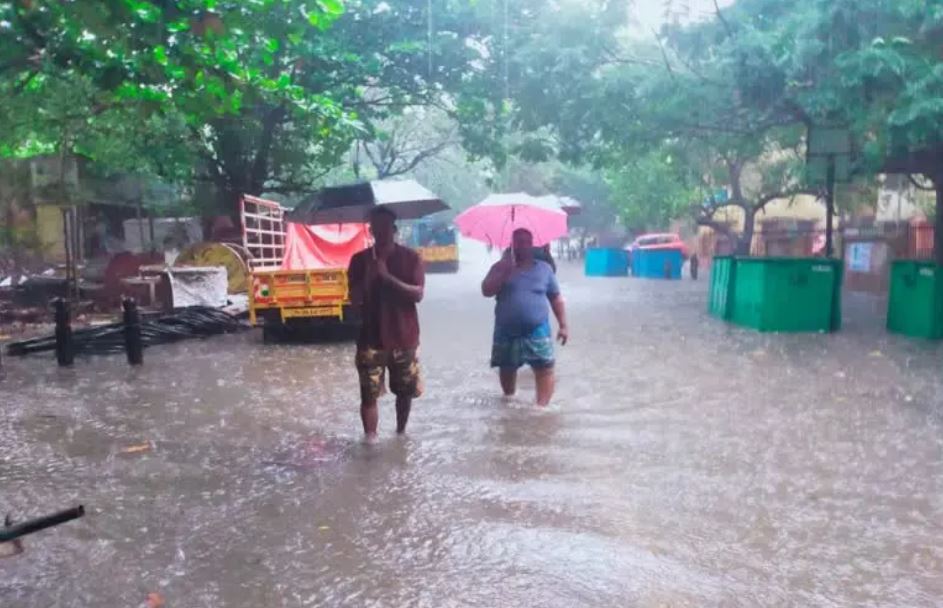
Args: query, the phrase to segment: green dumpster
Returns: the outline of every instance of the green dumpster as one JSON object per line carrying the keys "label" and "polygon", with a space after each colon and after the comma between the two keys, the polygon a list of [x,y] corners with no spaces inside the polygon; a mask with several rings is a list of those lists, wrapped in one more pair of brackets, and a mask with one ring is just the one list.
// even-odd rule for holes
{"label": "green dumpster", "polygon": [[734,278],[735,258],[731,256],[715,256],[712,261],[708,299],[708,310],[711,315],[724,320],[729,320],[732,300],[732,291],[734,284]]}
{"label": "green dumpster", "polygon": [[940,268],[932,261],[899,260],[892,263],[889,288],[887,322],[887,329],[892,332],[918,338],[937,339],[943,337],[943,281],[938,280]]}
{"label": "green dumpster", "polygon": [[841,327],[840,297],[842,266],[841,260],[819,258],[752,257],[736,257],[733,263],[732,303],[728,303],[729,320],[734,323],[766,332],[828,332],[837,330]]}

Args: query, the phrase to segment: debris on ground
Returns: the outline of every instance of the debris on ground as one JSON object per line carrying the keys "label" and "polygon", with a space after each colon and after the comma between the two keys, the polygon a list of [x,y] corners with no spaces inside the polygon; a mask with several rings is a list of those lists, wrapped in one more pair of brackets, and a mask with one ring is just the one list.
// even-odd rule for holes
{"label": "debris on ground", "polygon": [[[248,329],[248,325],[226,312],[213,308],[195,306],[173,311],[141,322],[141,337],[144,347],[170,343],[186,339],[206,337]],[[120,322],[74,330],[72,334],[73,347],[76,354],[112,354],[125,352],[124,324]],[[7,352],[13,356],[22,356],[35,353],[55,351],[55,335],[48,335],[43,337],[13,342],[7,345]]]}
{"label": "debris on ground", "polygon": [[123,448],[121,451],[122,454],[137,454],[150,451],[153,448],[149,442],[133,445]]}

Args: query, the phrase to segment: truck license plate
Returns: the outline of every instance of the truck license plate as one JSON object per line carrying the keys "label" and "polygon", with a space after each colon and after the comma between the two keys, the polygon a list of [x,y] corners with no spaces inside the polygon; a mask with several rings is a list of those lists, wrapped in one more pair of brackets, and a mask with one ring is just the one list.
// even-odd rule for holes
{"label": "truck license plate", "polygon": [[324,317],[337,316],[337,312],[335,308],[329,307],[304,307],[302,308],[287,308],[283,309],[283,317],[286,318],[313,317]]}

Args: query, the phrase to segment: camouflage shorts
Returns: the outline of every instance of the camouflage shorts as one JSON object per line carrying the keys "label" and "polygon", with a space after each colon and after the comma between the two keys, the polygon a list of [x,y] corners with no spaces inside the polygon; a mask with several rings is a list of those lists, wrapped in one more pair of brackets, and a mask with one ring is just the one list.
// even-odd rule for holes
{"label": "camouflage shorts", "polygon": [[418,358],[415,350],[396,350],[388,351],[366,348],[361,348],[357,350],[356,360],[362,400],[375,400],[386,392],[385,380],[386,370],[389,369],[389,389],[395,395],[416,398],[422,396],[423,388]]}

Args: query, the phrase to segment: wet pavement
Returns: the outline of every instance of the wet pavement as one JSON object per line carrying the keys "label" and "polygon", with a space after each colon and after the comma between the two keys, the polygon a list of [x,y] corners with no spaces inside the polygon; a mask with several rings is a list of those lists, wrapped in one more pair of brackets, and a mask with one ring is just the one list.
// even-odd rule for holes
{"label": "wet pavement", "polygon": [[943,403],[940,346],[885,335],[876,303],[848,297],[845,331],[835,335],[762,335],[724,325],[705,315],[706,283],[583,278],[574,266],[560,269],[571,316],[572,343],[559,352],[560,387],[554,406],[542,412],[530,405],[533,380],[525,376],[520,397],[508,403],[499,397],[496,378],[488,368],[491,304],[476,293],[484,266],[469,263],[458,276],[430,275],[422,314],[427,396],[415,404],[408,440],[393,437],[393,402],[382,403],[380,445],[361,446],[351,345],[264,345],[258,332],[149,349],[142,369],[129,369],[120,357],[86,359],[63,371],[47,358],[6,359],[0,390],[0,511],[23,519],[83,502],[86,518],[27,538],[25,554],[0,560],[0,607],[144,606],[149,593],[160,593],[166,607],[399,606],[421,607],[938,606],[943,602]]}

